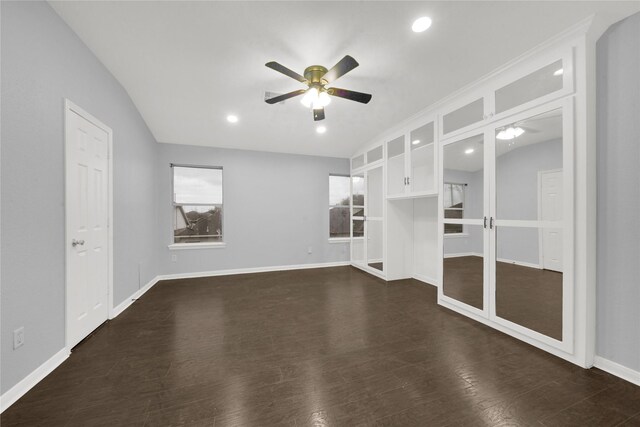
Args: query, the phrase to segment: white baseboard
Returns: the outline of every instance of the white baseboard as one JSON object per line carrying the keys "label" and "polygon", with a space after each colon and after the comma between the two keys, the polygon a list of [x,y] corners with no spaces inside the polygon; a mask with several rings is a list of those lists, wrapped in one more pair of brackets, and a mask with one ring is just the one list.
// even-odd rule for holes
{"label": "white baseboard", "polygon": [[594,366],[598,368],[611,374],[621,378],[634,384],[640,386],[640,372],[606,359],[599,356],[595,356],[594,361]]}
{"label": "white baseboard", "polygon": [[63,348],[53,356],[33,371],[10,389],[0,396],[0,413],[3,412],[49,374],[69,357],[69,351],[65,348]]}
{"label": "white baseboard", "polygon": [[542,266],[539,264],[530,263],[502,258],[497,258],[496,261],[521,266],[537,269],[542,269]]}
{"label": "white baseboard", "polygon": [[335,262],[309,264],[288,265],[280,266],[273,266],[246,268],[209,271],[190,273],[181,273],[161,275],[156,278],[159,280],[167,280],[208,277],[231,275],[268,272],[291,270],[322,268],[345,266],[350,265],[351,261],[341,261]]}
{"label": "white baseboard", "polygon": [[413,277],[415,279],[438,288],[437,281],[435,278],[420,274],[414,274]]}
{"label": "white baseboard", "polygon": [[159,276],[156,276],[143,287],[141,288],[128,298],[120,304],[112,309],[110,314],[109,319],[115,318],[131,305],[135,300],[139,298],[156,284],[160,280]]}

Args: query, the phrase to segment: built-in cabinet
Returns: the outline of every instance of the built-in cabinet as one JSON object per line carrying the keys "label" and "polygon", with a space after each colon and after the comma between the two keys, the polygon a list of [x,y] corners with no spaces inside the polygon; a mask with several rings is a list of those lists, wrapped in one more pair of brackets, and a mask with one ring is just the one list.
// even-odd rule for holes
{"label": "built-in cabinet", "polygon": [[588,259],[595,253],[593,221],[589,209],[594,198],[592,159],[594,136],[587,119],[593,110],[586,107],[592,76],[588,73],[586,26],[575,29],[529,53],[384,133],[351,159],[354,194],[352,252],[352,264],[388,280],[414,277],[438,287],[438,303],[458,312],[582,366],[589,366],[593,358],[593,291],[595,283]]}
{"label": "built-in cabinet", "polygon": [[410,128],[404,133],[386,142],[387,194],[388,199],[396,198],[417,197],[437,195],[437,182],[436,173],[437,169],[435,139],[435,122],[431,120],[414,128]]}

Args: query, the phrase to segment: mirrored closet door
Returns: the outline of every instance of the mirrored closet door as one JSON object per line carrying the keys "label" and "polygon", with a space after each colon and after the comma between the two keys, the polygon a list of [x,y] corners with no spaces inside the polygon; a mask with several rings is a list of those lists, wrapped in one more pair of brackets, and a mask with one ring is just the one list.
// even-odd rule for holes
{"label": "mirrored closet door", "polygon": [[568,143],[564,126],[565,114],[562,107],[517,116],[507,122],[501,121],[493,129],[493,216],[495,220],[493,254],[494,258],[493,281],[495,299],[492,311],[495,320],[538,339],[550,342],[566,342],[566,335],[570,330],[564,319],[569,296],[565,276],[568,265],[565,255],[567,236],[565,230],[565,211],[571,210],[570,191],[566,188],[571,175],[567,173],[571,166],[566,154]]}
{"label": "mirrored closet door", "polygon": [[384,204],[383,187],[383,168],[380,166],[366,171],[366,204],[365,213],[366,243],[367,247],[366,249],[367,263],[368,267],[381,271],[383,271],[383,208]]}
{"label": "mirrored closet door", "polygon": [[365,216],[365,177],[364,172],[352,175],[351,180],[352,203],[351,222],[351,233],[352,237],[351,244],[351,259],[354,264],[364,266],[365,264],[364,224]]}
{"label": "mirrored closet door", "polygon": [[573,217],[573,197],[572,188],[573,166],[572,105],[570,100],[556,101],[484,127],[482,131],[442,142],[442,246],[443,250],[441,301],[488,319],[519,333],[560,349],[571,351],[573,339],[573,299],[572,278],[573,230],[566,220]]}
{"label": "mirrored closet door", "polygon": [[383,166],[379,165],[351,176],[352,195],[352,213],[351,217],[352,229],[351,251],[352,255],[352,263],[373,272],[380,273],[384,271],[384,186]]}
{"label": "mirrored closet door", "polygon": [[485,230],[487,202],[485,156],[485,133],[474,133],[444,144],[442,149],[443,163],[442,177],[443,187],[442,195],[443,235],[442,293],[445,299],[453,304],[475,312],[487,313],[488,270],[487,247],[487,238]]}

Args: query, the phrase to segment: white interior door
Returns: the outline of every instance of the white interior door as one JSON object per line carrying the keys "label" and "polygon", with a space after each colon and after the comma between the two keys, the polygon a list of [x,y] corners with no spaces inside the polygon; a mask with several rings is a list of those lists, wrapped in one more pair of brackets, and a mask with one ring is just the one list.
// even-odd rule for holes
{"label": "white interior door", "polygon": [[109,171],[108,153],[109,149],[109,133],[68,108],[66,120],[66,175],[67,257],[67,347],[72,348],[108,318],[109,258],[108,246],[109,242],[108,223],[109,209],[108,183]]}
{"label": "white interior door", "polygon": [[562,170],[555,171],[546,171],[541,173],[540,182],[540,206],[541,221],[550,222],[558,222],[559,227],[548,226],[542,228],[542,254],[543,268],[549,270],[563,272],[562,255],[562,211],[563,199],[562,195],[563,183]]}

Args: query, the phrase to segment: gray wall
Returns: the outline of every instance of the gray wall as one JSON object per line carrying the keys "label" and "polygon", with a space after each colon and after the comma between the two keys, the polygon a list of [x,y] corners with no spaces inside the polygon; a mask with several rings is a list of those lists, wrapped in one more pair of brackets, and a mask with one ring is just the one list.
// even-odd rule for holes
{"label": "gray wall", "polygon": [[640,14],[636,14],[611,27],[597,43],[597,198],[597,316],[596,353],[600,356],[640,372],[640,225],[639,219],[640,204]]}
{"label": "gray wall", "polygon": [[[529,145],[511,151],[498,157],[496,161],[496,195],[497,217],[503,219],[538,220],[538,171],[562,169],[562,141],[557,139]],[[538,229],[505,227],[497,231],[497,258],[507,260],[539,265],[539,252]],[[465,218],[482,219],[483,170],[472,173],[452,170],[445,170],[444,182],[467,183]],[[469,237],[445,237],[445,253],[450,254],[472,252],[482,252],[482,226],[464,226],[469,233]]]}
{"label": "gray wall", "polygon": [[[349,160],[342,159],[167,144],[159,144],[159,159],[156,166],[161,173],[156,187],[164,189],[159,197],[156,211],[160,214],[159,274],[187,273],[253,267],[275,266],[344,261],[349,261],[349,243],[328,243],[329,223],[329,197],[328,182],[330,173],[349,174]],[[223,166],[223,238],[227,246],[223,248],[183,250],[169,250],[167,246],[173,242],[172,231],[171,183],[172,177],[171,164]],[[173,254],[178,258],[174,263],[170,258]],[[312,254],[307,253],[308,246],[312,246]]]}
{"label": "gray wall", "polygon": [[[65,346],[64,208],[64,180],[63,99],[67,98],[98,118],[113,129],[114,147],[114,288],[115,305],[121,302],[139,288],[139,264],[143,283],[155,277],[157,269],[157,220],[155,211],[157,182],[156,165],[157,145],[132,102],[122,87],[48,5],[43,2],[3,2],[1,6],[1,123],[1,205],[1,295],[1,390],[2,394]],[[13,329],[25,326],[25,345],[13,351]]]}

